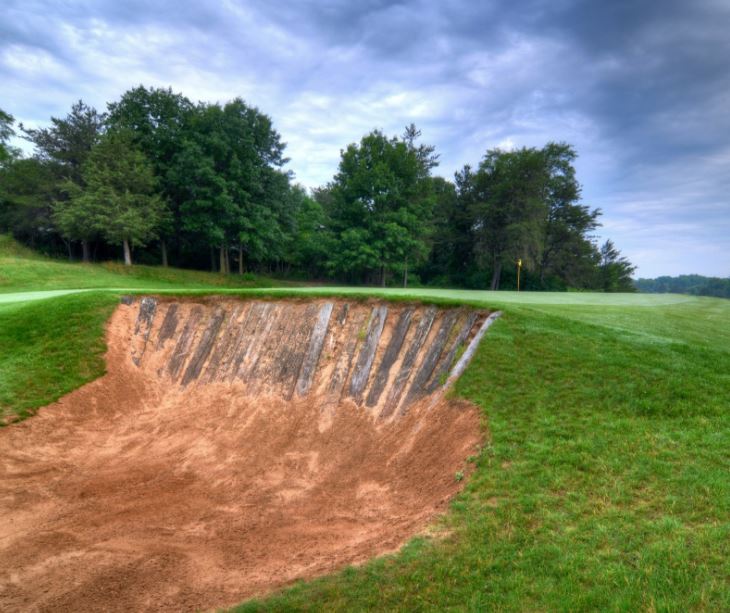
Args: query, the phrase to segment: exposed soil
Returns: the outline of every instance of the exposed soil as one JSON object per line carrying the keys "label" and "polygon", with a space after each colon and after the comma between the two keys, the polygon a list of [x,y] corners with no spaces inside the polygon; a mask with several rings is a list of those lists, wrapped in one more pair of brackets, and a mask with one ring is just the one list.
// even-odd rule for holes
{"label": "exposed soil", "polygon": [[[364,349],[352,351],[353,372],[337,375],[338,353],[313,360],[322,376],[308,373],[307,359],[317,341],[317,321],[323,321],[321,303],[301,306],[313,333],[301,335],[287,318],[283,335],[299,365],[295,373],[282,366],[277,377],[297,392],[291,399],[264,377],[219,379],[210,364],[236,362],[236,353],[225,349],[238,341],[222,336],[250,305],[229,302],[215,305],[181,304],[145,319],[138,304],[118,307],[108,326],[108,374],[42,410],[33,418],[0,431],[0,611],[190,611],[227,606],[301,578],[313,577],[394,550],[424,527],[461,486],[454,478],[480,440],[478,412],[468,403],[447,401],[434,394],[420,395],[395,416],[382,415],[387,399],[354,377]],[[404,318],[419,319],[421,311],[405,316],[403,306],[384,327],[378,320],[366,330],[367,317],[358,318],[348,334],[358,334],[357,347],[376,342],[365,379],[391,389],[402,370],[380,367],[390,361],[400,368],[404,359],[393,346],[407,345]],[[183,313],[202,323],[194,344],[183,339],[185,331],[170,321]],[[341,377],[339,388],[354,391],[333,403],[325,383]],[[261,374],[277,369],[278,361],[260,363]],[[470,335],[474,317],[454,314],[470,324],[460,343]],[[426,345],[421,360],[440,364]],[[372,326],[380,326],[383,338],[372,341]],[[326,353],[331,332],[320,332]],[[333,321],[342,305],[331,307]],[[414,368],[413,382],[423,369]],[[345,347],[351,338],[337,340]],[[173,363],[182,351],[184,361]]]}

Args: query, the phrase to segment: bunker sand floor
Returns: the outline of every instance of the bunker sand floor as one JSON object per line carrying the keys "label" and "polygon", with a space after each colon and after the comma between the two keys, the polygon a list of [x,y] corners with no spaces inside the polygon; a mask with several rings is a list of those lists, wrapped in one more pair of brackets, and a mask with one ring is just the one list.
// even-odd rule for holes
{"label": "bunker sand floor", "polygon": [[193,611],[228,606],[299,579],[317,576],[398,548],[433,519],[464,484],[454,478],[481,441],[478,410],[464,401],[444,399],[440,388],[459,355],[476,335],[488,314],[462,309],[324,301],[276,302],[222,300],[174,301],[148,298],[118,307],[107,326],[107,374],[41,410],[36,417],[0,430],[0,607],[3,611],[134,610]]}

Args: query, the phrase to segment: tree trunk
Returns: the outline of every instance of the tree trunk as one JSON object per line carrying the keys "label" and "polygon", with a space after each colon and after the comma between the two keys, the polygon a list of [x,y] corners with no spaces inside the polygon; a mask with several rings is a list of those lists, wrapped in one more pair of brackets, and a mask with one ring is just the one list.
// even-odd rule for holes
{"label": "tree trunk", "polygon": [[71,241],[67,241],[64,239],[62,239],[67,248],[68,253],[69,261],[73,261],[73,255],[72,250]]}
{"label": "tree trunk", "polygon": [[230,251],[226,245],[225,252],[225,253],[226,274],[230,274],[231,270],[230,259]]}
{"label": "tree trunk", "polygon": [[165,240],[161,240],[162,262],[162,266],[166,268],[168,267],[168,256],[166,244]]}
{"label": "tree trunk", "polygon": [[216,271],[215,260],[214,248],[211,244],[210,249],[210,253],[211,271],[214,272]]}
{"label": "tree trunk", "polygon": [[385,287],[385,265],[381,263],[380,285],[381,287]]}
{"label": "tree trunk", "polygon": [[87,240],[83,240],[81,241],[82,247],[82,261],[85,263],[89,263],[90,260],[89,245]]}
{"label": "tree trunk", "polygon": [[408,259],[406,256],[405,261],[404,271],[403,280],[403,288],[407,288],[408,280]]}
{"label": "tree trunk", "polygon": [[126,238],[123,240],[124,260],[125,266],[131,266],[132,264],[131,252],[129,242]]}
{"label": "tree trunk", "polygon": [[238,269],[239,275],[243,275],[244,274],[243,251],[243,247],[242,243],[239,243],[238,250]]}
{"label": "tree trunk", "polygon": [[225,274],[226,272],[225,249],[224,244],[220,246],[219,257],[220,274]]}
{"label": "tree trunk", "polygon": [[490,290],[495,291],[499,289],[502,265],[501,261],[495,260],[494,265]]}

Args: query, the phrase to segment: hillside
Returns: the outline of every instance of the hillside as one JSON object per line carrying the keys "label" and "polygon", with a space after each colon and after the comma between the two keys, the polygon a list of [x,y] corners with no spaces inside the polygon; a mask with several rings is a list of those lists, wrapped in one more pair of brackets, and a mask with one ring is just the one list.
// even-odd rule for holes
{"label": "hillside", "polygon": [[282,282],[250,274],[240,275],[221,275],[216,273],[152,266],[127,266],[114,262],[95,264],[85,264],[52,259],[37,254],[6,235],[0,234],[0,292],[31,291],[59,289],[106,288],[130,288],[149,289],[196,288],[200,289],[269,287]]}

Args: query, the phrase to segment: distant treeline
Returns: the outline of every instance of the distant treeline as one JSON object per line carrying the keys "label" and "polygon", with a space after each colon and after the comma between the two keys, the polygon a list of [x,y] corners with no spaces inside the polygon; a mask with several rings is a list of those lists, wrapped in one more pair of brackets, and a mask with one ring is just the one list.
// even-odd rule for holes
{"label": "distant treeline", "polygon": [[[439,157],[432,146],[419,143],[420,132],[411,124],[401,136],[387,136],[377,129],[342,150],[338,171],[329,183],[308,193],[285,169],[284,144],[269,117],[238,98],[224,104],[195,103],[171,90],[139,87],[126,92],[102,113],[79,101],[64,118],[52,117],[47,128],[16,127],[12,116],[0,110],[0,227],[38,251],[88,260],[124,257],[125,263],[140,262],[217,270],[223,273],[266,272],[313,280],[388,285],[412,283],[494,289],[516,287],[518,261],[522,262],[521,288],[536,290],[590,289],[633,292],[632,267],[609,240],[599,246],[592,237],[602,212],[583,205],[574,167],[576,153],[568,143],[549,143],[542,148],[489,149],[476,167],[466,166],[450,181],[433,174]],[[34,154],[27,158],[8,144],[14,133],[34,144]]]}
{"label": "distant treeline", "polygon": [[675,293],[726,298],[730,298],[730,278],[709,277],[693,274],[691,275],[682,275],[675,277],[663,276],[652,279],[641,278],[635,281],[635,285],[638,291],[649,293]]}

